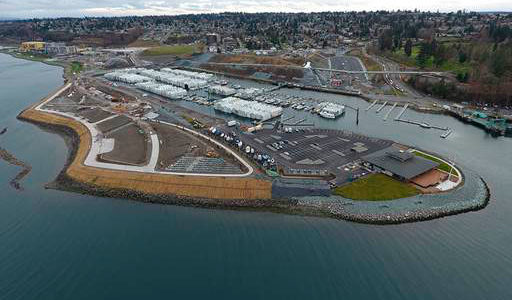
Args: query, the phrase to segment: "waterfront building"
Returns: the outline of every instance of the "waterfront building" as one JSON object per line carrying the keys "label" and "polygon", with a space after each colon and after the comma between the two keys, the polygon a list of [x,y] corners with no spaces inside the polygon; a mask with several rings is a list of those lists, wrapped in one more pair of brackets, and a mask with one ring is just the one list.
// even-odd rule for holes
{"label": "waterfront building", "polygon": [[392,146],[362,157],[362,159],[375,169],[377,170],[406,182],[414,181],[414,178],[418,177],[438,167],[439,163],[416,155],[411,152],[400,150]]}
{"label": "waterfront building", "polygon": [[19,46],[19,51],[24,52],[44,52],[46,43],[45,42],[37,41],[28,41],[30,42],[25,42],[21,43],[20,48]]}
{"label": "waterfront building", "polygon": [[53,56],[65,55],[76,54],[77,50],[76,46],[68,46],[67,47],[65,43],[46,43],[44,47],[44,50],[46,54]]}

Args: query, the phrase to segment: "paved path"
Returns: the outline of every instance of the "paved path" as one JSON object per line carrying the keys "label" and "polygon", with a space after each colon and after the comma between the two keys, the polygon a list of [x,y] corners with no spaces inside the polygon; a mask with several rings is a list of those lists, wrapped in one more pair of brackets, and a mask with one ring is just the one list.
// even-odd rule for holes
{"label": "paved path", "polygon": [[454,170],[458,178],[457,182],[453,182],[449,180],[442,182],[435,187],[442,191],[446,191],[454,188],[461,184],[462,180],[462,175],[459,170],[455,167],[455,165],[441,158],[421,151],[416,149],[417,152],[426,155],[434,157],[445,163],[453,168],[453,172]]}

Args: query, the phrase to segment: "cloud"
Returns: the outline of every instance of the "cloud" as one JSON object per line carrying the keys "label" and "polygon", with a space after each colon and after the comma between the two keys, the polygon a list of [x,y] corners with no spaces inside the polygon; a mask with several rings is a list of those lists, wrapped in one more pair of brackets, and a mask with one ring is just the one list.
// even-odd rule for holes
{"label": "cloud", "polygon": [[246,12],[311,12],[324,11],[379,10],[415,9],[435,11],[452,11],[463,9],[478,11],[489,11],[493,10],[512,11],[512,1],[494,0],[483,1],[479,0],[433,0],[429,1],[411,0],[398,0],[392,1],[370,0],[280,0],[272,1],[268,0],[254,1],[244,0],[240,1],[228,0],[128,0],[122,2],[113,0],[0,0],[0,17],[15,17],[19,18],[40,17],[50,17],[69,16],[73,17],[88,16],[156,15],[166,14],[170,15],[194,13],[212,13],[229,11]]}

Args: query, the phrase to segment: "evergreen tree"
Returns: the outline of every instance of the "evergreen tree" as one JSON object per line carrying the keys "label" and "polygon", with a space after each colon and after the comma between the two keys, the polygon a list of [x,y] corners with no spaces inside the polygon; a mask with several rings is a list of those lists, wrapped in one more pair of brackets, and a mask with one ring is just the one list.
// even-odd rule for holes
{"label": "evergreen tree", "polygon": [[410,57],[412,53],[412,41],[409,39],[407,39],[407,40],[404,47],[404,51],[406,55]]}

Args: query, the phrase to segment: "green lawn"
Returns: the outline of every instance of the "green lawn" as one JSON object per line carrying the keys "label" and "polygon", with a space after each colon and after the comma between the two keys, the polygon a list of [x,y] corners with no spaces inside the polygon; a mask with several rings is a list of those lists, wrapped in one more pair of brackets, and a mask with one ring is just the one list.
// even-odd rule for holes
{"label": "green lawn", "polygon": [[48,56],[44,55],[27,53],[19,52],[15,52],[14,55],[17,58],[23,59],[40,62],[43,62],[49,58]]}
{"label": "green lawn", "polygon": [[146,56],[150,56],[171,55],[177,55],[175,56],[184,55],[190,55],[195,53],[198,52],[198,48],[194,45],[174,45],[170,46],[163,46],[155,47],[144,50],[142,54]]}
{"label": "green lawn", "polygon": [[[471,71],[471,66],[468,62],[462,63],[455,59],[450,59],[444,62],[439,66],[434,65],[434,60],[432,55],[425,61],[425,68],[430,69],[435,69],[449,72],[453,72],[454,74],[463,73],[461,74],[467,73]],[[418,55],[420,50],[420,46],[414,46],[413,45],[410,58],[405,53],[403,47],[392,52],[391,53],[391,58],[396,61],[408,66],[415,67],[419,67],[416,59]]]}
{"label": "green lawn", "polygon": [[435,157],[415,151],[413,153],[418,156],[428,159],[432,161],[440,163],[440,165],[438,166],[438,170],[439,169],[446,172],[450,172],[451,168],[448,164]]}
{"label": "green lawn", "polygon": [[71,70],[72,72],[77,74],[81,72],[83,70],[83,66],[82,63],[75,61],[74,60],[71,64]]}
{"label": "green lawn", "polygon": [[372,174],[349,184],[338,187],[334,190],[334,194],[347,198],[355,200],[360,200],[377,201],[397,199],[413,196],[419,194],[418,190],[412,186],[392,178],[383,174]]}

